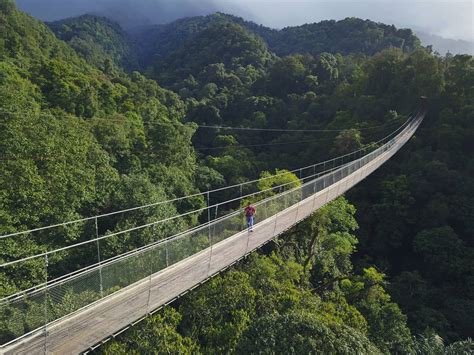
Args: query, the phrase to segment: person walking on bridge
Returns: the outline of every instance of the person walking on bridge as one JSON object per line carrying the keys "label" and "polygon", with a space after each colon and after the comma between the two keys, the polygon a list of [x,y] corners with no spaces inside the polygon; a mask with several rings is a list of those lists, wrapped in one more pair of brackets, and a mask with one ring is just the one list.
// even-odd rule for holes
{"label": "person walking on bridge", "polygon": [[254,206],[249,202],[244,210],[245,215],[246,217],[248,230],[249,232],[253,232],[254,217],[256,213],[256,210]]}

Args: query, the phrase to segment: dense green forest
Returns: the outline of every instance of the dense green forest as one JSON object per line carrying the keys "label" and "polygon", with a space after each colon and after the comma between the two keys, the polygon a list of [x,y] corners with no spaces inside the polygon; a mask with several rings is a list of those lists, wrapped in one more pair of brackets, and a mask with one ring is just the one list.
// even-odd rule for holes
{"label": "dense green forest", "polygon": [[82,57],[89,63],[109,74],[113,68],[113,64],[117,67],[122,68],[133,69],[137,67],[136,57],[130,44],[130,37],[120,26],[104,17],[99,17],[87,15],[50,23],[48,25],[58,38],[66,42]]}
{"label": "dense green forest", "polygon": [[[411,142],[375,174],[239,264],[132,328],[97,351],[109,354],[150,353],[383,353],[460,354],[474,351],[474,266],[474,58],[465,55],[441,57],[422,47],[411,31],[353,18],[274,30],[222,13],[126,32],[109,20],[88,15],[45,24],[17,10],[11,0],[0,0],[0,234],[8,233],[135,206],[245,181],[279,169],[294,169],[367,146],[396,129],[417,106],[420,95],[429,97],[429,109],[425,121]],[[89,226],[67,229],[59,236],[42,233],[35,239],[24,237],[0,241],[0,262],[81,240]],[[100,232],[133,226],[206,205],[201,197],[169,207],[157,207],[113,219]],[[46,275],[40,262],[25,267],[0,271],[0,296],[6,296],[42,281]],[[115,254],[133,249],[197,223],[198,215],[147,236],[114,240],[106,247]],[[86,248],[81,254],[63,253],[57,257],[57,273],[66,266],[76,270],[91,256]],[[0,336],[15,334],[24,324],[11,324],[7,313],[0,315]],[[223,128],[210,130],[204,126],[222,126],[279,129],[283,131],[240,131]]]}

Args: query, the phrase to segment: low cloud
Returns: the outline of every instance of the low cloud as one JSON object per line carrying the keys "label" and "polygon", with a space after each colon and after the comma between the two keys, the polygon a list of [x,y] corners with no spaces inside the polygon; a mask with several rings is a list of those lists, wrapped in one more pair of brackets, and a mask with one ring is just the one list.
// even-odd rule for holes
{"label": "low cloud", "polygon": [[279,28],[330,19],[338,20],[347,17],[358,17],[395,25],[399,27],[406,27],[418,29],[448,38],[461,39],[472,41],[474,36],[473,2],[469,0],[434,0],[430,1],[416,0],[363,0],[359,1],[349,0],[234,0],[17,0],[19,7],[36,17],[48,21],[89,13],[100,14],[114,19],[126,27],[169,22],[187,16],[204,15],[218,11],[234,14],[274,28]]}
{"label": "low cloud", "polygon": [[80,15],[87,13],[105,16],[113,19],[119,22],[123,27],[130,27],[169,22],[182,17],[208,14],[219,10],[212,0],[181,0],[177,1],[169,0],[17,0],[17,3],[20,8],[30,14],[45,21],[52,21]]}

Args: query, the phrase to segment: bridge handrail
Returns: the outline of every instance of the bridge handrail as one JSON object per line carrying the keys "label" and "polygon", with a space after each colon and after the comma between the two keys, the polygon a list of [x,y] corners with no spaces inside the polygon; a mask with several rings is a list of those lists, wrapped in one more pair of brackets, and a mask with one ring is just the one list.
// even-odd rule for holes
{"label": "bridge handrail", "polygon": [[[313,169],[319,166],[325,166],[325,165],[355,154],[366,151],[368,147],[364,147],[358,150],[342,155],[338,156],[328,160],[303,167],[291,170],[287,172],[277,174],[267,177],[251,180],[237,184],[227,186],[206,191],[192,194],[162,201],[160,201],[144,205],[97,215],[54,224],[22,231],[1,235],[0,236],[0,240],[7,238],[51,229],[93,220],[124,213],[143,209],[192,198],[202,196],[207,196],[210,194],[248,185],[277,176],[282,176],[291,173],[301,172],[306,170]],[[412,116],[409,116],[407,120],[396,130],[389,135],[375,142],[374,144],[378,144],[390,136],[409,122]]]}
{"label": "bridge handrail", "polygon": [[[36,254],[0,264],[0,267],[4,267],[16,264],[22,262],[35,259],[68,250],[76,247],[85,245],[109,238],[160,224],[212,209],[233,202],[261,194],[293,184],[295,182],[291,182],[271,187],[268,189],[251,193],[246,195],[241,196],[198,209],[177,215],[130,228],[125,230],[120,231],[107,234],[70,245]],[[410,121],[410,119],[390,134],[377,142],[372,144],[377,144],[381,141],[390,137],[408,125]],[[337,159],[353,154],[363,150],[359,150],[342,156]],[[307,178],[312,177],[321,173],[322,172],[306,177]],[[91,218],[81,220],[83,221],[93,219]],[[266,178],[276,177],[274,175]],[[288,174],[287,172],[279,175]],[[323,172],[331,171],[329,169]]]}
{"label": "bridge handrail", "polygon": [[[0,264],[0,267],[10,266],[14,264],[49,255],[59,252],[71,249],[75,247],[84,245],[115,236],[152,226],[165,222],[190,215],[191,214],[202,212],[206,210],[218,207],[228,203],[233,202],[268,192],[290,185],[295,184],[295,182],[291,182],[278,185],[271,188],[245,195],[209,206],[200,209],[194,210],[178,215],[170,217],[138,226],[121,231],[109,234],[60,248],[55,249],[41,253]],[[305,177],[305,179],[317,176],[323,173],[333,171],[352,162],[349,162],[325,171]],[[403,127],[408,125],[409,121],[407,122],[389,135],[388,137],[399,130]],[[414,117],[413,120],[415,120],[417,116]]]}
{"label": "bridge handrail", "polygon": [[[223,204],[239,200],[272,191],[276,188],[279,188],[295,184],[295,181],[279,185],[272,188],[249,194],[204,208],[197,210],[191,211],[181,215],[171,217],[167,219],[153,222],[115,233],[109,234],[96,238],[61,248],[19,259],[9,262],[0,265],[0,267],[10,266],[15,264],[33,259],[42,257],[73,248],[125,233],[144,228],[156,225],[162,222],[168,221],[194,213],[203,211],[209,208],[217,207]],[[49,282],[48,285],[57,280],[59,281],[64,277],[70,276],[91,269],[95,266],[104,265],[108,262],[112,262],[140,251],[145,250],[149,247],[165,243],[180,237],[185,236],[192,232],[206,228],[221,221],[241,214],[242,212],[238,210],[219,217],[211,221],[206,222],[182,232],[176,234],[130,251],[110,258],[93,265],[80,269]],[[276,195],[271,196],[255,203],[256,207],[267,202],[298,190],[327,175],[321,175],[325,173],[329,174],[340,170],[349,165],[357,162],[364,158],[360,158],[353,161],[304,178],[305,179],[317,176],[317,178],[291,189],[282,192]],[[15,295],[22,294],[28,290],[23,290],[13,295],[11,295],[1,300],[2,301]],[[382,150],[384,146],[378,148],[369,154]],[[39,286],[34,286],[27,291],[35,289]]]}
{"label": "bridge handrail", "polygon": [[[149,257],[156,254],[144,254],[148,251],[162,251],[162,245],[169,245],[170,250],[177,247],[192,247],[184,253],[197,253],[196,247],[200,247],[200,237],[197,233],[209,229],[209,233],[214,226],[229,221],[241,214],[240,209],[185,231],[112,258],[95,265],[44,283],[42,288],[31,289],[22,291],[14,299],[12,295],[2,299],[0,306],[14,307],[19,313],[14,316],[19,318],[23,312],[27,312],[30,307],[43,307],[42,302],[44,302],[45,311],[49,307],[60,307],[53,309],[61,311],[61,303],[48,306],[48,299],[52,298],[49,302],[63,302],[62,298],[67,290],[74,290],[74,295],[81,294],[84,285],[92,291],[97,292],[94,278],[89,279],[87,275],[98,276],[102,269],[113,268],[107,271],[112,279],[108,280],[108,284],[119,285],[120,289],[128,286],[120,286],[124,282],[119,276],[116,281],[113,274],[125,266],[135,273],[130,279],[126,278],[127,282],[131,282],[138,277],[142,277],[139,269],[135,270],[134,266],[136,262],[146,263]],[[285,199],[284,210],[280,210],[279,203],[276,204],[277,211],[276,214],[270,204],[267,218],[276,218],[288,208],[300,203],[304,199],[305,193],[309,197],[316,193],[318,182],[323,182],[321,190],[353,173],[369,163],[384,152],[390,151],[400,138],[421,122],[423,115],[417,114],[406,125],[400,133],[382,146],[360,158],[334,168],[327,174],[318,177],[307,182],[302,185],[267,198],[255,203],[260,206],[288,195],[290,199]],[[100,298],[95,301],[87,301],[87,304],[82,306],[74,304],[75,309],[61,317],[52,319],[46,316],[44,324],[54,322],[95,303],[109,295],[107,294],[102,295],[102,283],[101,285]],[[0,346],[1,348],[30,334],[43,327],[40,323],[37,328],[27,332]],[[177,249],[176,260],[171,263],[182,261],[183,254]],[[227,230],[231,225],[224,223],[224,229],[220,233],[233,231],[234,226]],[[185,236],[194,244],[181,244],[180,240],[186,241]],[[290,202],[296,197],[298,202]],[[86,302],[78,300],[78,304]],[[114,294],[118,289],[112,290]],[[213,242],[219,243],[219,239]],[[325,185],[326,181],[330,184]],[[224,233],[224,239],[227,238]],[[289,207],[285,207],[289,203]],[[131,258],[137,256],[139,258]],[[125,262],[122,266],[121,262]]]}

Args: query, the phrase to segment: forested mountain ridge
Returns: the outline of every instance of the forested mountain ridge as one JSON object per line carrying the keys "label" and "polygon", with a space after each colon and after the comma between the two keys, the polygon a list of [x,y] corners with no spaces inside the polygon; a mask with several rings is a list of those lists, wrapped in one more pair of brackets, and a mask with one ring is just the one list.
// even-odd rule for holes
{"label": "forested mountain ridge", "polygon": [[165,25],[158,25],[148,28],[136,30],[134,34],[135,42],[143,48],[141,57],[146,59],[155,56],[162,57],[175,50],[184,42],[192,38],[201,31],[213,26],[229,23],[241,26],[250,32],[260,37],[267,43],[269,50],[280,56],[292,54],[318,54],[323,52],[338,53],[345,55],[357,53],[371,55],[386,48],[392,47],[399,48],[406,52],[410,52],[420,47],[420,42],[410,29],[400,29],[371,21],[354,18],[348,18],[338,21],[324,21],[317,23],[295,26],[277,30],[253,23],[231,15],[218,13],[207,16],[196,17],[179,20]]}
{"label": "forested mountain ridge", "polygon": [[250,70],[257,72],[266,69],[275,59],[273,54],[269,52],[265,44],[261,39],[247,31],[241,26],[233,24],[221,24],[211,26],[184,42],[177,50],[169,52],[162,60],[155,61],[149,69],[151,75],[166,86],[170,86],[191,76],[197,77],[204,71],[217,63],[222,63],[227,70],[238,73],[242,73],[241,80],[246,81],[243,77]]}
{"label": "forested mountain ridge", "polygon": [[[135,69],[138,65],[136,56],[132,49],[131,41],[128,34],[116,23],[104,17],[99,17],[91,15],[84,15],[78,17],[47,23],[50,28],[58,38],[66,42],[83,58],[89,63],[108,72],[112,71],[111,64],[129,71]],[[111,63],[105,60],[109,59]]]}
{"label": "forested mountain ridge", "polygon": [[[418,134],[390,164],[347,196],[330,204],[256,254],[99,350],[106,353],[121,354],[163,351],[174,353],[307,353],[317,351],[335,353],[351,350],[361,353],[459,353],[472,351],[473,341],[459,341],[473,334],[472,202],[474,61],[471,56],[437,57],[422,49],[385,48],[371,57],[322,52],[279,57],[243,23],[222,22],[200,29],[156,59],[146,75],[107,70],[98,59],[115,55],[91,45],[100,55],[80,57],[41,23],[16,10],[10,0],[0,0],[0,114],[1,118],[0,231],[4,233],[152,202],[258,177],[262,171],[298,167],[367,146],[395,129],[417,105],[419,95],[430,97],[430,111]],[[41,233],[35,242],[28,238],[1,244],[1,261],[22,255],[28,250],[44,250],[45,245],[62,245],[85,237],[81,230],[68,229],[56,238]],[[10,273],[0,272],[2,296],[45,277],[41,263]],[[189,209],[181,204],[118,218],[105,228],[130,227]],[[112,255],[139,247],[174,232],[163,230],[139,239],[132,235],[103,247]],[[197,129],[192,123],[303,130],[298,132],[255,132]],[[0,336],[15,334],[28,327],[35,314],[17,324],[8,312],[0,313]],[[79,266],[90,254],[60,255],[63,259]],[[171,44],[176,38],[163,36],[156,41]],[[328,128],[341,132],[309,132]],[[203,201],[195,199],[192,206],[203,206]],[[95,29],[87,41],[95,42]],[[84,30],[78,23],[78,39]],[[280,183],[277,176],[269,184]],[[157,86],[166,85],[172,92]]]}
{"label": "forested mountain ridge", "polygon": [[324,52],[344,54],[361,54],[370,55],[389,47],[399,48],[406,52],[410,52],[420,47],[420,42],[410,29],[400,29],[380,23],[356,18],[348,18],[338,21],[332,20],[275,30],[232,15],[217,13],[206,16],[200,16],[181,19],[166,24],[135,28],[125,34],[119,25],[105,18],[89,15],[53,22],[48,24],[58,37],[66,41],[83,56],[95,61],[104,54],[109,54],[116,63],[122,63],[125,69],[134,69],[137,62],[143,71],[156,60],[167,56],[188,42],[192,42],[194,37],[211,28],[229,25],[237,25],[245,29],[250,33],[259,37],[267,44],[269,50],[280,56],[307,53],[314,55]]}
{"label": "forested mountain ridge", "polygon": [[392,47],[399,48],[405,52],[411,52],[420,47],[421,45],[419,40],[410,29],[396,29],[394,25],[389,26],[381,23],[355,18],[348,18],[338,21],[333,20],[299,26],[284,28],[277,33],[273,32],[273,36],[269,37],[265,37],[270,47],[274,51],[279,55],[287,55],[297,53],[318,53],[322,52],[339,53],[345,55],[353,53],[359,53],[368,55],[372,55],[386,48]]}

